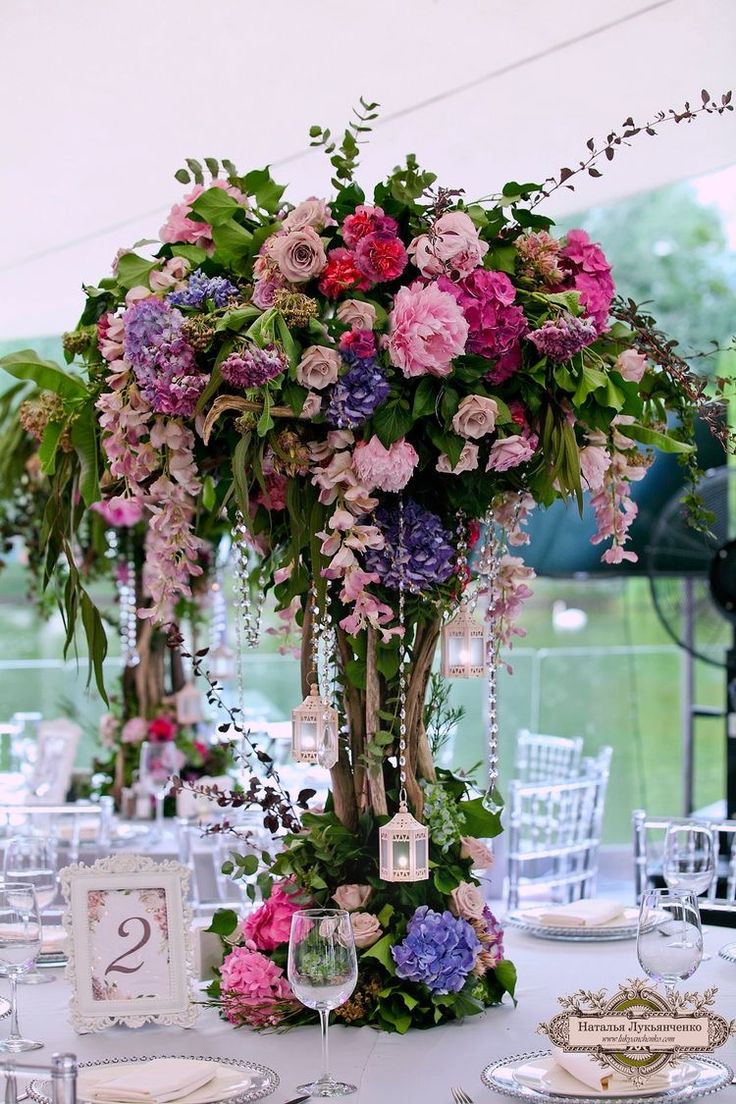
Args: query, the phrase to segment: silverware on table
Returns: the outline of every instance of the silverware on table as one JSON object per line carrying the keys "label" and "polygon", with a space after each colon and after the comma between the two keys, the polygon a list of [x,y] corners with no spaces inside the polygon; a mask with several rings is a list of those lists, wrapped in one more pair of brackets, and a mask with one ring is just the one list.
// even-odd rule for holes
{"label": "silverware on table", "polygon": [[451,1092],[453,1098],[454,1104],[474,1104],[472,1099],[461,1087],[452,1087]]}
{"label": "silverware on table", "polygon": [[291,1100],[285,1102],[285,1104],[302,1104],[310,1099],[309,1094],[305,1095],[301,1095],[291,1099]]}

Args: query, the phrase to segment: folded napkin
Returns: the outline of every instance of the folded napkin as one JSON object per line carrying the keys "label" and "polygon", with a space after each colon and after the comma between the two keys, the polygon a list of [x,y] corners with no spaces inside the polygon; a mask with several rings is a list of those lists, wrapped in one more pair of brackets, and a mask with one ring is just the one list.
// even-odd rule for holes
{"label": "folded napkin", "polygon": [[[42,938],[41,953],[45,954],[54,953],[60,953],[65,950],[67,939],[66,933],[60,925],[54,926],[44,926],[42,930]],[[0,928],[0,934],[6,937],[10,935],[20,935],[25,932],[22,924],[2,924]]]}
{"label": "folded napkin", "polygon": [[125,1104],[162,1104],[182,1098],[202,1087],[215,1077],[217,1070],[216,1064],[202,1061],[172,1058],[161,1058],[139,1064],[116,1075],[93,1084],[92,1089],[95,1100]]}
{"label": "folded napkin", "polygon": [[607,1066],[603,1067],[588,1054],[567,1052],[553,1046],[552,1053],[555,1063],[573,1077],[584,1085],[597,1091],[604,1091],[608,1089],[613,1075],[613,1070]]}
{"label": "folded napkin", "polygon": [[624,906],[620,903],[612,901],[593,899],[583,899],[572,903],[556,907],[542,913],[537,917],[541,923],[549,926],[570,927],[597,927],[623,916]]}

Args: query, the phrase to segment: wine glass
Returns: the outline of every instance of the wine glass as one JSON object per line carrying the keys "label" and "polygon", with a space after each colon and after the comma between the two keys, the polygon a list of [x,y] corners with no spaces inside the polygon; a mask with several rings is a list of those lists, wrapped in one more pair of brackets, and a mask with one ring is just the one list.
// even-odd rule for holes
{"label": "wine glass", "polygon": [[322,1073],[315,1082],[298,1086],[298,1091],[314,1097],[332,1097],[348,1095],[356,1091],[355,1085],[336,1081],[329,1072],[328,1032],[329,1012],[343,1004],[354,990],[357,980],[357,959],[350,916],[345,910],[310,909],[297,912],[292,916],[288,958],[288,978],[295,995],[306,1007],[317,1010],[320,1018],[322,1045]]}
{"label": "wine glass", "polygon": [[43,1044],[23,1037],[19,1030],[17,1010],[17,982],[34,964],[41,950],[42,934],[40,914],[33,886],[28,882],[14,882],[6,881],[0,887],[0,964],[4,967],[11,984],[11,1015],[9,1035],[0,1041],[0,1050],[14,1053],[42,1048]]}
{"label": "wine glass", "polygon": [[697,899],[693,892],[655,889],[646,892],[641,899],[637,939],[637,954],[642,969],[653,980],[672,986],[692,975],[702,962],[703,944],[701,925]]}
{"label": "wine glass", "polygon": [[[688,891],[697,897],[709,890],[716,876],[715,852],[712,832],[708,826],[694,823],[669,825],[666,833],[663,858],[663,878],[668,888],[677,891]],[[712,957],[704,952],[703,961]]]}
{"label": "wine glass", "polygon": [[146,791],[155,798],[155,827],[150,839],[155,842],[160,842],[164,833],[164,801],[170,787],[170,779],[181,767],[181,755],[172,740],[164,742],[142,742],[140,754],[140,780]]}
{"label": "wine glass", "polygon": [[[4,860],[4,876],[7,881],[20,881],[30,884],[34,888],[40,915],[51,905],[57,895],[57,865],[56,848],[53,842],[43,837],[35,836],[12,837],[6,844]],[[56,979],[51,975],[42,973],[34,964],[20,979],[23,984],[44,984]]]}

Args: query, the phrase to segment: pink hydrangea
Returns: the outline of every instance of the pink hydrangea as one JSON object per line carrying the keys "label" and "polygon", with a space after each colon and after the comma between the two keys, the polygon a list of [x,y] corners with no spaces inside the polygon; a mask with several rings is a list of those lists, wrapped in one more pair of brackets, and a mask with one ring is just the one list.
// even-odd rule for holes
{"label": "pink hydrangea", "polygon": [[410,378],[427,374],[443,377],[450,373],[453,359],[465,351],[469,327],[462,310],[454,297],[435,283],[424,286],[417,282],[400,288],[395,297],[393,309],[389,317],[389,333],[387,344],[391,363]]}
{"label": "pink hydrangea", "polygon": [[368,490],[378,489],[385,492],[397,492],[405,487],[411,477],[419,459],[417,452],[409,442],[402,438],[385,448],[376,435],[368,441],[361,442],[357,445],[353,454],[353,468],[361,482]]}
{"label": "pink hydrangea", "polygon": [[304,907],[304,903],[297,903],[297,894],[286,892],[281,883],[276,883],[269,898],[263,904],[248,915],[243,924],[243,931],[246,939],[250,939],[258,950],[270,952],[289,940],[292,915]]}
{"label": "pink hydrangea", "polygon": [[461,307],[469,326],[467,351],[492,359],[499,358],[510,352],[529,327],[522,309],[514,304],[516,291],[507,274],[480,268],[456,283],[442,275],[437,282],[440,288],[454,297]]}
{"label": "pink hydrangea", "polygon": [[560,254],[566,273],[565,287],[571,287],[580,292],[580,300],[587,316],[594,320],[597,333],[602,333],[607,327],[608,315],[615,291],[615,287],[611,274],[611,267],[599,245],[590,241],[588,234],[582,230],[571,230],[566,236],[565,245]]}
{"label": "pink hydrangea", "polygon": [[276,1026],[294,1003],[294,997],[281,967],[255,949],[252,944],[235,947],[224,959],[221,969],[222,1006],[226,1017],[231,1023],[256,1027]]}
{"label": "pink hydrangea", "polygon": [[197,245],[206,249],[212,245],[212,227],[206,223],[192,220],[188,217],[191,212],[192,205],[198,197],[211,188],[216,187],[225,191],[244,207],[248,203],[243,193],[223,179],[214,179],[207,185],[197,185],[183,198],[182,202],[173,206],[159,233],[161,241],[167,243],[183,242]]}

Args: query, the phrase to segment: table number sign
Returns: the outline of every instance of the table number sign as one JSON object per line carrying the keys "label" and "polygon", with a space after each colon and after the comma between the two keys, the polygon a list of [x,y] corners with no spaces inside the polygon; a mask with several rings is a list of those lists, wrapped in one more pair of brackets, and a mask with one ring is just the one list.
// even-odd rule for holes
{"label": "table number sign", "polygon": [[736,1034],[736,1020],[729,1021],[713,1010],[717,988],[709,988],[702,993],[669,991],[664,996],[644,980],[629,979],[609,998],[605,989],[596,992],[580,989],[572,995],[558,998],[563,1010],[549,1021],[538,1024],[538,1031],[548,1037],[551,1043],[565,1051],[587,1053],[601,1064],[627,1077],[638,1087],[643,1086],[647,1077],[661,1072],[668,1066],[690,1055],[708,1053],[724,1045],[732,1034]]}
{"label": "table number sign", "polygon": [[61,871],[61,885],[65,900],[64,922],[69,946],[67,977],[72,987],[70,1022],[79,1033],[100,1030],[119,1023],[135,1028],[149,1022],[190,1027],[198,1014],[193,991],[192,915],[186,901],[190,870],[174,861],[157,862],[145,856],[125,854],[102,859],[90,866],[75,864]]}

